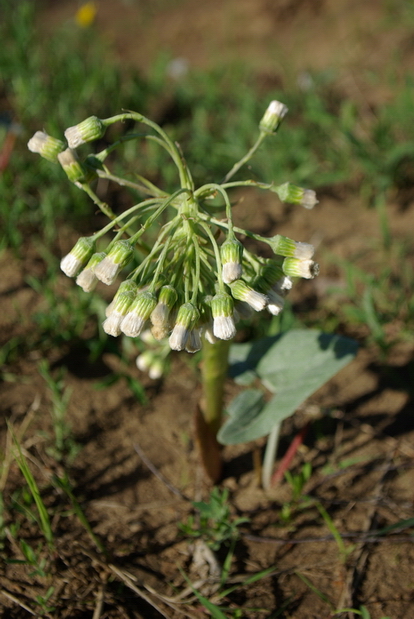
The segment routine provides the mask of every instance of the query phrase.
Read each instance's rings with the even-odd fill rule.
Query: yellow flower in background
[[[93,22],[95,18],[97,12],[97,8],[95,2],[86,2],[80,6],[75,15],[75,19],[77,24],[81,27],[86,28],[90,26]]]

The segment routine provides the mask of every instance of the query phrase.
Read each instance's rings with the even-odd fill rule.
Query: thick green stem
[[[196,431],[202,460],[207,473],[211,480],[216,483],[220,479],[222,470],[221,447],[216,437],[222,422],[224,388],[227,375],[230,341],[220,340],[214,344],[204,341],[203,346],[202,379],[202,398],[196,420]]]
[[[220,340],[214,344],[204,341],[203,346],[202,381],[203,389],[203,402],[202,406],[204,419],[212,430],[217,433],[220,427],[222,419],[224,387],[225,381],[227,377],[228,365],[228,357],[230,341]]]

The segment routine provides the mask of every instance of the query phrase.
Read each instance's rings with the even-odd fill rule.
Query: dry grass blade
[[[29,613],[34,616],[36,616],[36,612],[32,610],[17,598],[13,595],[3,589],[0,589],[0,593],[5,596],[5,597],[19,606],[25,610]]]
[[[96,604],[93,615],[92,619],[99,619],[102,613],[102,612],[104,601],[105,590],[106,586],[104,582],[99,588],[98,591],[96,600]]]
[[[109,564],[108,567],[124,584],[138,595],[161,614],[165,619],[171,619],[164,612],[156,603],[152,601],[150,597],[133,583],[129,575],[112,564]]]
[[[138,444],[134,443],[134,448],[137,453],[146,466],[171,492],[182,499],[186,501],[190,501],[191,500],[187,497],[161,474],[159,471],[146,455]]]

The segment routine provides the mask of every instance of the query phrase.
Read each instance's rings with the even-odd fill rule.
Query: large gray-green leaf
[[[275,393],[274,397],[261,408],[257,405],[249,408],[245,402],[236,400],[231,403],[231,415],[218,434],[218,440],[224,444],[234,444],[256,439],[270,433],[274,425],[294,413],[301,403],[355,357],[358,345],[355,341],[341,336],[327,334],[320,331],[296,329],[272,338],[265,338],[254,344],[232,352],[230,359],[234,375],[244,376],[246,372],[256,372],[266,387]]]

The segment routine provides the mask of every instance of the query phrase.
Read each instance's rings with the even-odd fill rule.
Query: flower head
[[[95,286],[98,280],[95,275],[95,269],[97,265],[101,262],[106,255],[104,252],[98,252],[93,254],[86,265],[77,277],[76,282],[85,292],[91,292]]]
[[[57,164],[59,154],[65,150],[65,144],[60,140],[52,137],[42,131],[37,131],[27,144],[28,148],[31,152],[39,154],[46,159],[52,162],[56,162]]]
[[[156,305],[157,301],[155,295],[147,290],[138,294],[130,307],[128,312],[124,318],[120,327],[124,334],[130,337],[135,337],[139,336]]]
[[[260,123],[259,127],[262,132],[270,134],[275,132],[278,128],[285,115],[287,114],[288,110],[287,106],[280,102],[275,100],[273,100],[269,105]]]
[[[170,321],[170,314],[177,300],[178,296],[174,287],[170,285],[166,285],[161,288],[158,298],[158,302],[151,314],[150,319],[153,326],[152,332],[157,339],[161,339],[167,335]]]
[[[299,277],[307,279],[313,279],[319,272],[319,265],[311,260],[301,260],[297,258],[286,258],[283,263],[283,270],[286,275],[293,277]]]
[[[69,277],[75,277],[87,262],[93,253],[95,246],[94,240],[90,237],[81,237],[69,253],[61,260],[60,267],[63,272]]]
[[[121,325],[130,307],[134,301],[135,295],[133,292],[122,292],[115,300],[111,312],[103,323],[103,328],[106,333],[114,337],[121,335]]]
[[[121,240],[115,242],[103,260],[99,263],[95,269],[95,274],[97,278],[105,284],[109,285],[114,282],[119,272],[132,260],[133,254],[133,248],[129,242]]]
[[[187,341],[197,322],[200,316],[198,309],[191,303],[184,303],[179,309],[174,327],[169,338],[169,343],[172,350],[180,351],[186,349]],[[195,335],[193,334],[192,338],[195,339]]]
[[[274,253],[281,256],[297,258],[301,260],[307,260],[311,259],[314,253],[314,246],[307,243],[295,241],[287,237],[280,235],[276,235],[269,240],[269,243]]]
[[[243,280],[238,280],[230,284],[232,295],[235,299],[242,301],[246,303],[256,311],[261,311],[267,306],[268,300],[267,296],[255,290],[244,282]]]
[[[238,279],[242,276],[242,266],[243,246],[236,238],[225,240],[225,242],[221,245],[222,277],[224,283],[228,284]]]
[[[69,148],[74,149],[85,143],[102,138],[105,134],[106,128],[103,122],[95,116],[91,116],[80,123],[65,130],[64,134],[68,142]]]
[[[296,186],[288,182],[271,189],[278,194],[281,201],[287,203],[298,204],[307,209],[312,209],[318,202],[315,191]]]
[[[213,317],[213,333],[216,338],[224,340],[232,339],[236,334],[236,327],[235,327],[233,314],[234,304],[230,295],[223,293],[219,293],[212,298],[211,305],[211,309]]]

